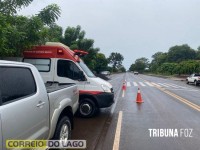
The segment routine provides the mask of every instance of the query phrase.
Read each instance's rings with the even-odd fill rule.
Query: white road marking
[[[157,86],[155,87],[160,87],[161,88],[162,87],[168,89],[168,88],[179,89],[186,89],[184,90],[188,89],[188,91],[197,91],[186,87],[177,85],[172,83],[161,83],[147,82],[148,81],[142,82],[131,82],[134,84],[132,85],[130,81],[128,82],[126,82],[126,86],[128,87],[135,86],[136,87],[140,85],[144,87],[147,86],[153,87]],[[122,95],[123,97],[123,92]]]
[[[190,91],[199,92],[199,90],[191,89],[186,89],[182,88],[184,89],[172,89],[173,91],[175,90],[179,90],[182,91],[180,90],[185,91]],[[168,90],[170,90],[169,88]]]
[[[170,86],[163,84],[165,83],[156,83],[164,87],[168,87]]]
[[[142,86],[147,86],[145,85],[141,82],[138,83]]]
[[[127,82],[127,87],[130,87],[131,86],[130,82]]]
[[[149,82],[145,82],[146,84],[152,87],[155,86],[153,85]]]
[[[187,88],[187,87],[176,85],[171,83],[171,85],[172,85],[182,88]]]
[[[119,150],[120,137],[121,133],[122,118],[123,112],[121,111],[119,111],[118,120],[116,129],[114,141],[113,146],[113,150]]]
[[[116,105],[119,99],[121,91],[120,89],[122,88],[120,86],[116,93],[114,98],[115,100],[114,104],[112,106],[111,110],[111,114],[113,114],[116,107]]]
[[[134,87],[135,86],[137,86],[139,85],[135,82],[133,82]]]
[[[126,96],[125,95],[125,90],[122,90],[122,97]]]
[[[175,88],[180,88],[176,85],[173,85],[168,83],[164,83],[165,85]]]
[[[153,82],[150,83],[153,85],[158,87],[162,87],[161,86]]]

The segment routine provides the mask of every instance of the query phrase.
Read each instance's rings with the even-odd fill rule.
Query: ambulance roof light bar
[[[89,53],[81,50],[74,50],[74,55],[78,55],[79,57],[84,56],[88,54]]]

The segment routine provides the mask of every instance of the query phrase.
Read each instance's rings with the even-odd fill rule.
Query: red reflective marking
[[[95,95],[103,93],[104,92],[98,91],[89,91],[79,90],[79,94],[88,94]]]

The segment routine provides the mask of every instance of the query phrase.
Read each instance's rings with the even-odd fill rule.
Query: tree
[[[67,27],[67,29],[65,31],[64,38],[60,41],[62,42],[66,45],[70,47],[72,50],[77,49],[84,50],[93,54],[95,53],[96,54],[99,50],[99,48],[96,48],[98,49],[93,48],[94,41],[93,39],[89,39],[85,38],[85,31],[83,30],[81,30],[81,26],[79,25],[76,27]]]
[[[85,35],[85,31],[83,31],[85,30],[81,31],[81,26],[79,25],[76,27],[67,27],[65,31],[64,36],[63,43],[66,45],[70,46],[73,50],[74,47],[75,49],[78,48],[78,42],[79,40],[83,40]]]
[[[195,54],[196,54],[194,50],[190,48],[187,44],[183,44],[185,45],[171,47],[168,52],[168,62],[180,62],[186,60],[190,60],[195,59]]]
[[[51,25],[53,23],[60,17],[60,12],[61,14],[60,9],[60,7],[56,4],[52,4],[50,5],[49,5],[41,10],[37,16],[41,19],[43,23],[47,25]]]
[[[58,25],[54,23],[52,24],[48,27],[46,26],[41,29],[40,33],[41,37],[41,42],[39,43],[45,43],[49,41],[54,42],[59,42],[61,41],[63,37],[62,36],[63,31],[62,27],[58,26]]]
[[[29,18],[22,16],[14,16],[16,17],[10,16],[6,16],[0,15],[1,20],[4,20],[4,24],[7,26],[4,26],[0,27],[1,32],[2,31],[0,35],[0,39],[2,39],[2,43],[0,46],[1,50],[0,54],[2,55],[0,56],[21,56],[21,52],[25,49],[35,44],[39,43],[40,39],[40,35],[39,33],[43,26],[43,24],[39,18],[37,17],[33,17]]]
[[[0,13],[7,16],[12,16],[17,14],[17,10],[22,9],[22,7],[26,7],[34,0],[3,0],[1,1],[0,2]],[[60,15],[60,7],[56,4],[51,4],[42,9],[36,16],[37,16],[41,19],[44,24],[49,25],[50,25],[56,21]]]
[[[153,55],[152,56],[153,59],[152,60],[149,66],[149,67],[152,72],[156,72],[158,67],[163,63],[167,61],[167,55],[168,57],[167,53],[159,52],[158,52]]]
[[[136,69],[135,68],[135,64],[131,64],[131,67],[130,65],[129,71],[135,71]]]
[[[96,65],[94,70],[98,73],[100,73],[102,71],[108,70],[107,69],[108,62],[104,54],[101,53],[97,53],[96,56]]]
[[[75,27],[67,27],[64,34],[64,38],[60,41],[71,48],[70,49],[74,50],[76,49],[83,50],[88,52],[88,55],[84,56],[83,59],[84,61],[90,69],[95,71],[98,73],[104,69],[108,68],[107,67],[108,62],[107,61],[105,58],[105,55],[98,53],[101,50],[98,48],[94,48],[94,40],[92,39],[85,38],[86,31],[82,30],[80,25],[79,25]]]
[[[83,59],[84,61],[91,70],[95,70],[97,63],[97,55],[100,50],[99,48],[90,48],[88,51],[87,49],[88,55],[84,56]]]
[[[199,60],[200,60],[200,45],[197,49],[196,54],[196,59]]]
[[[159,71],[162,73],[170,74],[170,75],[174,74],[175,70],[173,70],[177,67],[177,63],[164,63],[159,67]]]
[[[188,60],[190,61],[183,61],[179,63],[163,63],[159,68],[160,73],[173,74],[186,74],[199,73],[200,71],[200,61],[192,60]]]
[[[126,68],[123,66],[122,65],[119,69],[120,72],[126,72]]]
[[[141,58],[136,59],[135,63],[130,66],[129,70],[132,71],[137,71],[141,72],[141,73],[145,71],[145,68],[148,68],[149,64],[149,62],[147,58],[143,57]]]
[[[200,72],[200,65],[199,61],[200,57],[200,47],[197,48],[197,51],[196,51],[191,48],[187,44],[183,44],[183,45],[171,47],[167,53],[159,52],[155,53],[152,57],[153,59],[150,64],[150,71],[155,72],[153,73],[170,74],[190,74],[194,72]]]
[[[199,73],[200,71],[200,61],[192,60],[188,60],[190,61],[183,61],[179,64],[180,66],[180,73],[185,74]]]
[[[17,13],[17,10],[21,9],[22,7],[26,7],[34,0],[1,0],[0,3],[0,13],[6,15],[13,15]]]
[[[109,64],[111,64],[114,71],[118,71],[116,70],[118,69],[122,66],[122,62],[124,59],[124,58],[121,54],[116,52],[112,52],[109,57],[108,60]]]
[[[159,65],[167,61],[167,55],[168,57],[167,53],[159,52],[158,52],[153,55],[152,56],[153,60],[151,61],[153,62],[158,65]]]
[[[16,9],[21,9],[21,8],[29,5],[32,1],[33,0],[5,0],[0,2],[0,39],[0,54],[2,57],[5,56],[21,56],[22,51],[29,47],[33,45],[40,44],[45,41],[44,36],[43,36],[45,32],[43,31],[47,31],[47,26],[45,25],[52,25],[52,24],[58,17],[60,13],[59,8],[56,4],[54,4],[50,5],[45,8],[37,15],[29,17],[21,16],[16,15],[17,12]]]

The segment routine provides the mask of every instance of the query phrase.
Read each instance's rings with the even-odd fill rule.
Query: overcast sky
[[[123,65],[128,69],[133,62],[138,58],[143,57],[149,58],[151,61],[151,56],[158,51],[166,52],[172,46],[176,45],[187,44],[196,50],[200,43],[200,0],[35,0],[29,7],[21,10],[19,14],[28,15],[36,14],[40,10],[49,4],[56,3],[61,7],[62,12],[61,16],[57,22],[57,24],[63,27],[64,29],[68,26],[74,26],[81,25],[82,29],[86,31],[86,38],[90,38],[95,40],[95,44],[94,47],[99,47],[101,52],[105,54],[107,58],[111,52],[120,52],[124,57]]]

